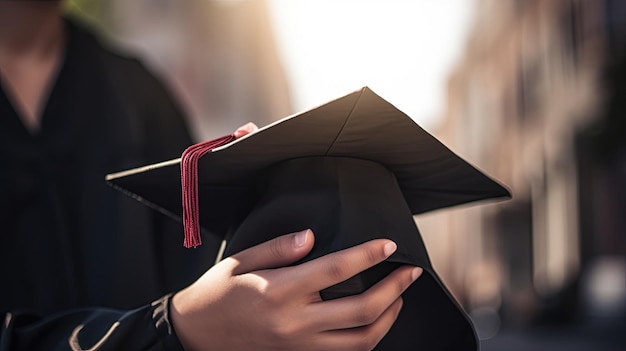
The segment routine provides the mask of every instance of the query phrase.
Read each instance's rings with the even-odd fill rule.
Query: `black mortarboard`
[[[283,234],[311,228],[316,236],[315,246],[305,261],[377,238],[389,238],[397,243],[397,251],[384,262],[344,282],[320,292],[325,300],[362,292],[401,264],[419,265],[426,272],[403,295],[403,308],[395,324],[376,349],[389,351],[410,350],[432,351],[453,350],[477,350],[478,344],[472,324],[433,270],[427,252],[412,215],[487,198],[511,197],[506,189],[457,156],[403,113],[368,88],[362,89],[308,111],[285,118],[239,139],[213,149],[201,157],[197,163],[199,214],[201,230],[227,239],[226,256]],[[107,176],[110,184],[143,202],[180,220],[182,216],[181,158]]]

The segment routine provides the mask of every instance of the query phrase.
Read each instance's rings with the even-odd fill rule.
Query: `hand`
[[[171,315],[175,330],[186,351],[208,350],[212,351],[315,350],[372,350],[387,332],[397,317],[402,304],[401,293],[423,272],[420,267],[402,266],[362,294],[326,301],[321,300],[319,291],[347,279],[384,260],[396,250],[396,244],[389,240],[378,239],[295,266],[284,267],[304,257],[313,248],[314,234],[311,230],[285,235],[238,253],[219,262],[194,283],[174,296],[171,303]]]

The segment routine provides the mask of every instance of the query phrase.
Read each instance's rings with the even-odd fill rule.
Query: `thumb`
[[[231,259],[235,260],[236,265],[232,272],[236,275],[259,270],[283,267],[291,264],[301,259],[312,250],[314,239],[314,233],[309,229],[303,231],[281,236],[258,245],[242,251],[230,257]]]

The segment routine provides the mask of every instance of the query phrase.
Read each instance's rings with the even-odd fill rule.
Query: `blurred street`
[[[580,326],[535,328],[527,330],[503,330],[494,338],[482,341],[482,351],[622,351],[626,350],[626,323],[608,323],[603,324]]]

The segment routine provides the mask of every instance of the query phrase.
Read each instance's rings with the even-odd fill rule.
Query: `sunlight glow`
[[[425,128],[433,125],[443,112],[443,107],[447,77],[463,47],[470,24],[473,0],[440,0],[436,1],[414,0],[270,0],[269,4],[280,52],[292,88],[293,104],[296,111],[304,110],[368,85],[376,92],[413,118]]]

